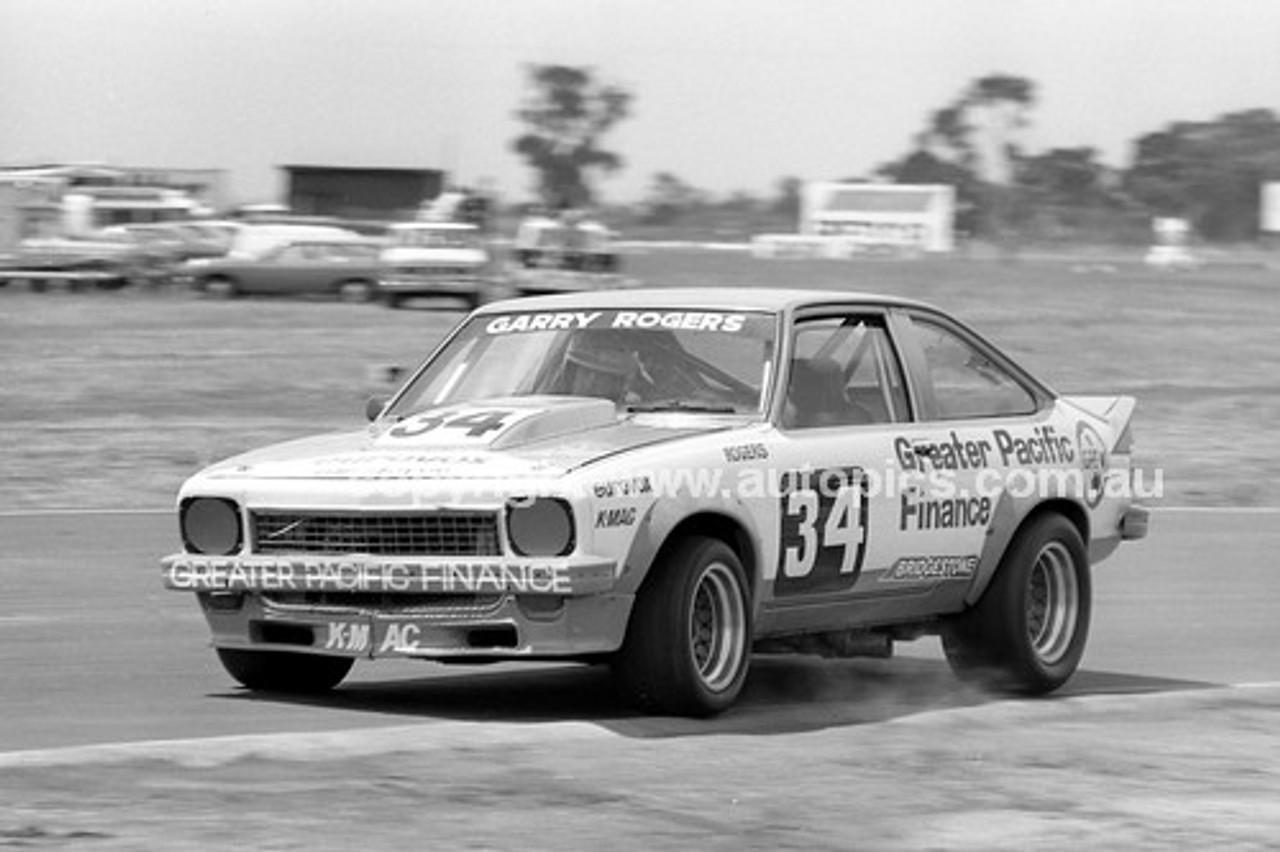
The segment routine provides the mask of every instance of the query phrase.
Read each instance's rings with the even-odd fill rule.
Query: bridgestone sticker
[[[889,570],[882,575],[881,581],[896,582],[929,582],[943,580],[969,579],[973,577],[978,563],[978,556],[922,556],[899,558]]]

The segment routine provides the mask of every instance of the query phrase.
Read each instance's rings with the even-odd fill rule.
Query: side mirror
[[[366,401],[366,415],[368,420],[372,422],[377,418],[405,377],[406,371],[402,366],[390,364],[369,365],[366,372],[367,387],[375,394]]]

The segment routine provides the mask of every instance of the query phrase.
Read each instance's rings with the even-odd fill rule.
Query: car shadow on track
[[[470,670],[458,674],[384,681],[354,680],[321,697],[242,691],[220,694],[231,700],[272,702],[437,720],[514,723],[587,722],[635,739],[719,735],[763,735],[804,732],[876,723],[923,713],[1017,701],[1052,701],[1055,697],[1155,693],[1211,688],[1217,684],[1082,670],[1065,687],[1049,698],[1012,699],[966,686],[957,680],[944,661],[911,658],[835,660],[763,656],[755,658],[744,692],[732,709],[709,720],[640,715],[615,697],[607,667],[561,666],[499,673]]]

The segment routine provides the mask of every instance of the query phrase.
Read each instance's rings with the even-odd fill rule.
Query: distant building
[[[919,185],[829,182],[806,184],[802,198],[800,233],[812,236],[835,237],[864,246],[943,252],[953,250],[954,189],[946,185]]]
[[[778,258],[795,257],[851,258],[870,253],[889,253],[907,255],[952,251],[954,247],[955,193],[951,186],[839,182],[816,182],[807,184],[803,188],[798,232],[794,234],[762,234],[753,238],[753,250],[757,256]]]
[[[0,167],[0,252],[9,251],[24,237],[81,236],[110,225],[183,219],[208,212],[222,195],[222,172],[218,170],[182,170],[116,167],[88,164]]]
[[[212,211],[222,210],[228,204],[226,170],[219,169],[168,168],[127,166],[118,168],[120,177],[115,184],[139,187],[161,188],[180,192],[195,200],[199,205]]]
[[[445,173],[441,170],[427,169],[342,167],[307,165],[287,165],[281,167],[287,177],[287,205],[293,214],[313,216],[332,216],[353,219],[383,219],[412,220],[424,203],[439,196],[445,186]]]

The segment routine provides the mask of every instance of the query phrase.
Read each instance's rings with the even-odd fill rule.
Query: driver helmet
[[[573,339],[565,353],[564,380],[563,392],[571,395],[604,398],[620,403],[625,400],[629,386],[640,370],[640,363],[636,352],[601,339],[601,335],[581,334]]]

